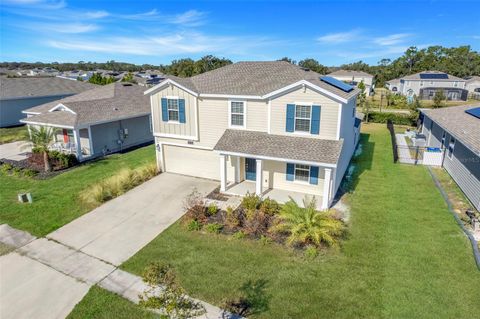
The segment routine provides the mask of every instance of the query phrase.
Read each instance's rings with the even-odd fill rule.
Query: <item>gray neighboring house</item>
[[[152,142],[153,138],[151,127],[151,111],[149,97],[144,95],[144,87],[128,83],[115,83],[98,87],[57,101],[44,104],[24,111],[27,117],[20,121],[31,126],[45,126],[57,128],[56,141],[52,148],[63,152],[75,154],[80,161],[127,149]]]
[[[97,86],[93,84],[52,77],[33,77],[11,78],[2,76],[0,79],[0,127],[6,127],[20,125],[20,121],[24,116],[22,111],[32,107],[67,97],[72,95],[77,94],[96,87]]]
[[[453,101],[462,100],[466,101],[468,96],[468,92],[466,88],[466,80],[453,76],[443,72],[435,71],[424,71],[410,75],[397,79],[391,80],[386,83],[388,89],[393,92],[399,94],[409,97],[417,96],[422,100],[432,100],[434,97],[436,92],[442,90],[446,98]]]
[[[480,98],[480,76],[473,76],[466,79],[466,87],[465,87],[468,91],[470,96],[473,98]]]
[[[480,105],[474,106],[463,106],[447,107],[439,109],[421,109],[422,131],[426,136],[427,146],[444,149],[444,157],[442,165],[455,181],[476,209],[480,211]],[[469,112],[476,112],[476,116]]]
[[[349,83],[350,85],[357,86],[361,82],[365,83],[365,88],[364,92],[368,97],[373,93],[374,87],[374,76],[365,72],[361,71],[342,70],[338,70],[327,75],[332,77],[341,81]]]

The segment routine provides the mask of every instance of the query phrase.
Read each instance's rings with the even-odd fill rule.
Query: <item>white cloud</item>
[[[104,18],[110,15],[107,11],[101,10],[97,11],[93,11],[87,12],[83,15],[87,18],[96,19]]]
[[[2,0],[2,5],[7,4],[7,5],[20,6],[34,6],[38,8],[49,9],[60,9],[66,7],[66,2],[63,0]]]
[[[179,14],[170,19],[170,22],[175,24],[184,25],[196,26],[204,23],[204,18],[206,14],[205,12],[201,12],[196,10],[190,10],[180,14]]]
[[[48,45],[57,49],[86,51],[108,53],[113,55],[122,54],[128,54],[144,56],[162,56],[186,54],[198,54],[202,53],[209,54],[244,54],[255,48],[263,47],[267,47],[273,43],[279,43],[268,38],[258,37],[229,37],[215,36],[192,32],[176,33],[172,35],[164,36],[138,37],[114,37],[105,39],[87,38],[53,40],[47,41]],[[246,45],[242,45],[240,50],[238,50],[238,43],[246,43]]]
[[[393,34],[381,37],[378,37],[373,39],[373,43],[374,43],[381,46],[389,46],[396,45],[405,41],[406,39],[411,37],[412,35],[408,33],[396,33],[398,34]]]
[[[360,30],[356,29],[357,30],[352,30],[347,32],[343,32],[333,33],[327,34],[319,37],[316,39],[320,42],[331,44],[336,44],[340,43],[351,42],[357,40],[361,33]]]

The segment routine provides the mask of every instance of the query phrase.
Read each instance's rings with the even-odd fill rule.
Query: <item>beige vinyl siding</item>
[[[152,110],[152,118],[154,129],[154,133],[159,134],[167,134],[185,136],[196,136],[195,103],[196,97],[185,91],[175,86],[169,86],[161,90],[151,96]],[[162,121],[161,97],[178,96],[179,99],[185,99],[185,109],[186,123],[170,123]]]
[[[318,180],[318,184],[314,185],[305,183],[301,183],[293,181],[287,181],[286,176],[286,167],[287,163],[275,161],[264,161],[263,178],[263,186],[266,188],[272,188],[317,195],[323,196],[324,173],[324,169],[320,167],[319,172]]]
[[[198,105],[199,111],[199,125],[200,129],[199,140],[199,145],[213,148],[225,131],[225,130],[229,128],[229,99],[211,99],[199,99]],[[246,104],[246,129],[249,130],[267,132],[268,105],[267,102],[263,101],[244,100]],[[238,102],[243,100],[234,100]]]
[[[326,139],[336,139],[337,134],[337,130],[339,110],[339,103],[319,93],[308,88],[305,89],[301,88],[276,98],[271,101],[271,134],[289,135],[294,133],[286,132],[286,110],[287,104],[295,104],[301,102],[310,103],[321,106],[320,133],[319,135],[308,135],[302,134],[301,136],[312,137]]]

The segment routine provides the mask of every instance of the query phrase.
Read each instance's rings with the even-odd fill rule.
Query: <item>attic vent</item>
[[[307,72],[311,70],[308,68],[302,67],[300,68],[304,71],[308,71]]]
[[[123,86],[132,86],[132,84],[130,83],[122,83]]]
[[[113,108],[114,111],[118,111],[118,108],[116,107]]]

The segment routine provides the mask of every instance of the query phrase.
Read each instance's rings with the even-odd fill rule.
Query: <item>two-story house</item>
[[[467,100],[468,92],[465,87],[466,85],[466,80],[453,76],[443,72],[433,71],[425,71],[406,76],[398,79],[392,80],[387,82],[387,88],[393,92],[409,97],[417,96],[422,100],[432,100],[438,91],[442,91],[447,100]]]
[[[281,192],[288,201],[288,194],[308,194],[316,197],[321,209],[329,207],[344,175],[358,140],[360,123],[355,113],[356,98],[359,90],[339,81],[282,61],[269,62],[240,62],[189,78],[169,77],[144,93],[150,95],[152,111],[153,131],[156,145],[158,165],[162,171],[219,180],[221,192],[231,192],[240,184],[250,185],[253,191],[260,195],[270,196],[275,191]]]
[[[341,69],[328,74],[330,76],[338,80],[348,83],[353,86],[358,86],[362,81],[365,86],[364,92],[368,97],[373,93],[374,87],[374,76],[365,72],[361,71],[345,70]]]

